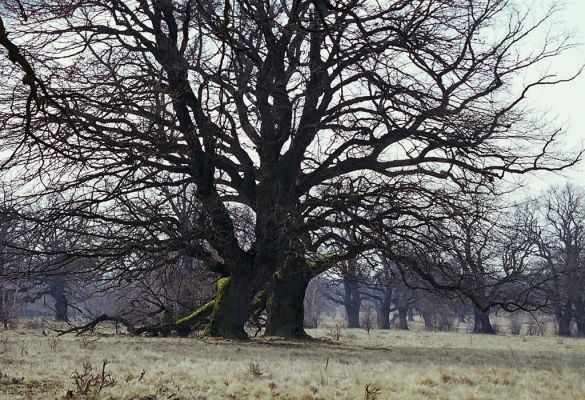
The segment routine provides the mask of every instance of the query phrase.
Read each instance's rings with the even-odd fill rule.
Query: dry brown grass
[[[311,335],[325,339],[307,343],[265,339],[237,342],[204,339],[154,338],[140,338],[121,336],[103,337],[96,341],[70,336],[57,339],[32,330],[0,331],[0,342],[5,350],[0,353],[0,399],[40,399],[87,398],[77,393],[72,375],[83,368],[85,362],[99,367],[104,359],[110,360],[106,370],[117,382],[115,386],[103,388],[100,399],[350,399],[487,399],[585,399],[585,340],[548,337],[482,336],[459,333],[442,333],[383,331],[344,330],[339,342],[328,339],[329,329],[310,331]]]

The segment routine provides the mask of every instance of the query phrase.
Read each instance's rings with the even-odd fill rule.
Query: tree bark
[[[491,324],[489,317],[489,310],[485,312],[474,306],[474,324],[473,333],[495,334],[495,330]]]
[[[352,302],[345,305],[345,308],[347,316],[347,323],[348,328],[359,328],[360,326],[359,316],[360,308],[360,304],[358,303]]]
[[[577,335],[581,337],[585,336],[585,300],[580,298],[575,303],[574,317],[577,327]]]
[[[360,318],[359,318],[361,303],[361,299],[359,291],[358,283],[350,279],[344,278],[344,305],[347,317],[348,328],[360,328]]]
[[[573,303],[568,299],[565,303],[560,306],[556,313],[556,315],[558,326],[558,335],[567,337],[571,336],[571,323],[573,315],[572,309]]]
[[[283,268],[274,274],[270,286],[270,294],[267,303],[267,320],[265,332],[265,336],[276,336],[290,338],[307,338],[308,336],[304,329],[304,303],[305,293],[311,277],[307,270],[307,263],[302,256],[289,256],[287,259]]]
[[[425,330],[432,330],[434,329],[433,322],[433,315],[431,312],[425,311],[424,310],[420,312],[423,319],[425,327]]]
[[[55,320],[57,321],[68,322],[69,320],[68,309],[69,311],[69,305],[67,296],[65,292],[65,283],[61,281],[52,282],[49,293],[51,297],[55,300]]]
[[[1,321],[4,328],[4,329],[8,329],[8,313],[6,312],[4,299],[5,295],[3,288],[0,285],[0,323]]]
[[[412,306],[408,308],[408,316],[407,320],[411,322],[414,322],[414,306],[413,308]]]
[[[398,316],[399,322],[398,329],[403,330],[409,330],[408,326],[407,317],[408,308],[407,308],[402,307],[398,308]]]
[[[234,273],[229,277],[221,278],[217,284],[217,291],[215,296],[213,310],[210,317],[210,321],[204,331],[204,336],[215,337],[221,337],[233,339],[247,339],[248,337],[245,331],[245,324],[248,319],[248,314],[251,302],[255,294],[254,286],[250,277],[243,274]]]
[[[389,315],[391,307],[391,299],[385,298],[378,302],[378,306],[376,311],[377,313],[377,325],[378,329],[390,329],[390,317]]]
[[[69,321],[68,310],[68,301],[66,296],[64,295],[60,295],[55,298],[56,302],[55,305],[55,317],[56,321],[60,321],[67,322]]]
[[[458,319],[459,323],[465,323],[466,321],[465,316],[465,312],[463,311],[459,311],[457,315],[458,315]]]

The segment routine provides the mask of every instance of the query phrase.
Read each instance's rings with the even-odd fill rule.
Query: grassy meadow
[[[136,399],[144,400],[175,399],[416,399],[585,399],[585,340],[538,336],[480,335],[425,332],[416,323],[411,331],[371,331],[342,329],[339,341],[332,339],[333,333],[330,329],[309,330],[310,334],[318,340],[299,342],[262,338],[241,342],[193,338],[147,338],[116,335],[79,337],[73,336],[56,337],[51,331],[24,329],[0,331],[0,400],[17,399]],[[102,372],[104,358],[109,361]]]

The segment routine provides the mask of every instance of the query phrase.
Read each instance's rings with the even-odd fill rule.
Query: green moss
[[[217,291],[214,299],[209,303],[213,303],[213,308],[211,320],[204,330],[203,335],[213,337],[218,336],[218,316],[223,300],[224,299],[230,284],[230,277],[225,277],[218,280],[217,285]]]
[[[200,307],[196,310],[190,314],[180,319],[175,322],[176,325],[179,326],[186,324],[190,323],[189,322],[199,318],[201,315],[210,312],[210,311],[214,304],[214,300],[212,300]]]

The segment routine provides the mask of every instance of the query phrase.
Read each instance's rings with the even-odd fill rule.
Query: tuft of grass
[[[422,385],[431,386],[436,386],[437,384],[434,380],[428,377],[426,378],[424,378],[421,382]]]
[[[265,375],[266,371],[262,370],[260,367],[259,363],[249,363],[248,366],[248,374],[254,378],[261,378]]]
[[[451,383],[454,384],[473,385],[474,381],[469,378],[469,377],[461,375],[462,376],[453,376],[446,372],[442,372],[440,375],[440,379],[443,383],[447,384]]]
[[[504,385],[506,386],[511,384],[510,380],[509,379],[504,377],[505,378],[496,378],[493,382],[494,384],[499,385]]]

